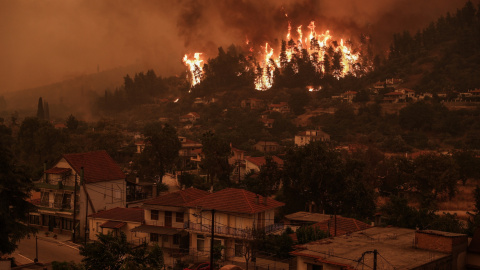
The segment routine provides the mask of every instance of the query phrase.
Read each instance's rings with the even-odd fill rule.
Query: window
[[[72,194],[64,194],[62,202],[62,208],[65,209],[71,209],[71,198]]]
[[[240,257],[242,257],[244,255],[243,252],[243,243],[241,241],[237,240],[235,240],[235,256]]]
[[[159,211],[157,210],[151,210],[151,220],[158,220],[159,218]]]
[[[54,200],[54,207],[57,208],[61,208],[62,206],[63,194],[61,193],[57,193],[56,195],[55,193]]]
[[[197,250],[200,251],[204,251],[204,236],[202,235],[197,235]]]
[[[184,213],[182,212],[176,212],[176,222],[178,222],[183,223],[184,221]]]
[[[155,233],[151,233],[150,236],[150,242],[158,242],[159,238],[159,235]]]
[[[43,206],[47,206],[48,208],[49,204],[49,192],[41,192],[41,205]]]
[[[178,234],[174,234],[173,237],[173,244],[175,245],[179,245],[180,241],[180,235]]]
[[[40,225],[40,217],[37,215],[30,215],[30,224]]]

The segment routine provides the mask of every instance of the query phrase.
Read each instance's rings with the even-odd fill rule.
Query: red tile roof
[[[337,216],[336,221],[336,236],[347,234],[358,231],[367,229],[371,227],[371,225],[365,223],[358,220],[352,218],[348,218]],[[335,237],[335,218],[333,217],[327,220],[312,225],[326,232],[330,230],[330,235]]]
[[[115,180],[125,179],[125,175],[122,171],[118,165],[109,155],[105,150],[91,152],[70,154],[64,154],[63,157],[72,167],[79,175],[83,166],[84,170],[84,178],[86,183],[91,183]]]
[[[117,229],[122,227],[126,225],[126,223],[124,222],[112,221],[108,221],[100,225],[100,227],[105,228]]]
[[[55,167],[51,168],[45,171],[45,173],[52,174],[61,174],[69,172],[71,172],[71,168],[64,168]]]
[[[186,204],[185,206],[192,207],[201,207],[206,210],[214,209],[221,212],[242,213],[250,214],[257,213],[284,206],[284,203],[275,200],[267,197],[266,199],[267,203],[264,203],[265,197],[256,194],[247,190],[232,188],[227,188],[209,195]]]
[[[177,191],[172,193],[168,193],[146,201],[143,203],[146,205],[151,205],[172,206],[184,206],[185,204],[197,199],[210,195],[210,193],[206,191],[201,190],[194,188],[188,188],[188,189]]]
[[[90,215],[90,217],[98,218],[101,219],[105,219],[113,221],[124,221],[139,222],[143,222],[144,220],[144,210],[141,208],[123,208],[117,207],[112,209],[104,211],[101,211]]]
[[[266,158],[264,157],[248,157],[245,159],[252,163],[259,167],[260,167],[266,164]],[[272,156],[272,159],[279,167],[283,167],[284,163],[284,161],[278,157],[276,156]]]

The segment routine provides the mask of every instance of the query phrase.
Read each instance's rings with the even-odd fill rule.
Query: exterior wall
[[[144,208],[145,217],[145,224],[147,225],[162,226],[166,226],[165,223],[165,211],[169,211],[172,212],[172,228],[178,228],[183,229],[185,224],[188,220],[188,215],[183,208],[177,207],[169,207],[163,206],[160,210],[160,208],[156,209],[153,207]],[[152,210],[156,210],[159,211],[158,216],[158,220],[152,220],[151,218],[151,214]],[[176,219],[177,214],[175,213],[181,213],[183,216],[183,222],[177,222]]]
[[[253,170],[255,172],[259,172],[260,170],[260,168],[258,166],[247,160],[246,159],[245,166],[245,172],[246,174],[251,172]]]
[[[91,183],[87,183],[86,186],[90,199],[92,202],[94,207],[97,212],[101,210],[108,210],[117,207],[125,207],[126,199],[126,183],[125,179],[119,179],[119,180]]]
[[[96,240],[98,239],[97,234],[99,233],[108,234],[109,232],[113,232],[116,230],[107,228],[101,228],[100,225],[110,220],[106,219],[102,219],[89,217],[89,228],[91,228],[91,232],[89,235],[89,239],[92,240]],[[137,222],[120,221],[122,222],[126,222],[126,225],[119,229],[118,230],[118,231],[122,231],[126,235],[127,239],[127,241],[131,242],[134,241],[138,241],[138,239],[145,238],[147,234],[137,233],[131,232],[132,229],[141,225],[141,223]]]
[[[422,249],[433,250],[446,253],[453,253],[454,251],[458,251],[458,246],[464,246],[465,251],[468,241],[467,236],[450,237],[432,234],[417,231],[415,234],[415,239],[416,247]]]

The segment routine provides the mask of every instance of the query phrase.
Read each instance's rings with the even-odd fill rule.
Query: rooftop
[[[143,222],[144,220],[144,210],[141,208],[123,208],[117,207],[112,209],[104,211],[101,211],[90,215],[90,217],[105,219],[112,221],[122,221]]]
[[[200,207],[206,210],[214,209],[223,212],[240,213],[253,214],[284,206],[284,203],[275,200],[267,197],[267,198],[246,190],[233,188],[227,188],[214,193],[186,204],[189,207]],[[264,203],[265,199],[267,203]]]
[[[348,269],[353,269],[359,266],[359,260],[365,252],[370,251],[377,250],[379,255],[379,260],[383,263],[391,266],[395,269],[412,269],[438,259],[450,256],[450,254],[443,253],[435,251],[419,249],[414,247],[415,231],[416,230],[392,227],[373,227],[368,229],[347,235],[338,236],[333,238],[328,238],[302,245],[295,251],[291,253],[294,255],[314,258],[320,262],[327,262],[333,264],[340,265]],[[366,254],[364,258],[365,265],[369,266],[373,266],[373,255]]]
[[[206,196],[210,194],[209,192],[194,188],[188,188],[188,189],[176,191],[177,192],[168,193],[151,199],[144,202],[144,205],[151,205],[172,206],[184,206],[185,204],[198,199]]]
[[[63,157],[77,173],[80,173],[82,166],[84,169],[84,178],[86,183],[91,183],[115,180],[125,179],[125,175],[121,169],[118,165],[110,156],[104,149],[100,151],[96,151],[83,153],[65,154],[64,153]]]

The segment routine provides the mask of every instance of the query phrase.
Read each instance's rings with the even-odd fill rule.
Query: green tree
[[[125,234],[122,231],[119,236],[114,236],[111,232],[107,234],[97,234],[98,240],[92,243],[88,243],[80,248],[80,254],[85,257],[81,260],[85,264],[85,269],[108,269],[112,270],[121,269],[158,269],[162,267],[164,262],[163,257],[163,253],[160,247],[155,246],[149,250],[146,244],[136,248],[133,248],[128,242]]]
[[[163,177],[167,171],[173,169],[174,166],[179,155],[179,151],[181,148],[181,144],[178,138],[177,132],[175,128],[167,124],[163,125],[159,122],[154,122],[146,125],[144,128],[144,132],[146,145],[144,150],[141,155],[142,165],[146,166],[141,172],[146,178],[157,179],[162,184]]]
[[[204,157],[201,162],[200,166],[206,171],[209,180],[212,185],[216,181],[220,181],[221,184],[228,186],[231,169],[227,159],[231,155],[231,151],[229,143],[215,134],[209,131],[203,134],[201,139],[202,145],[202,150]]]
[[[78,127],[79,123],[79,122],[71,113],[70,116],[67,118],[66,123],[67,128],[71,131],[76,131]]]
[[[28,213],[34,210],[34,206],[26,200],[30,197],[30,192],[33,188],[33,185],[26,173],[24,169],[18,166],[12,151],[13,140],[11,136],[11,132],[7,127],[0,125],[0,255],[12,253],[17,247],[17,242],[28,234],[35,230],[27,226]]]

